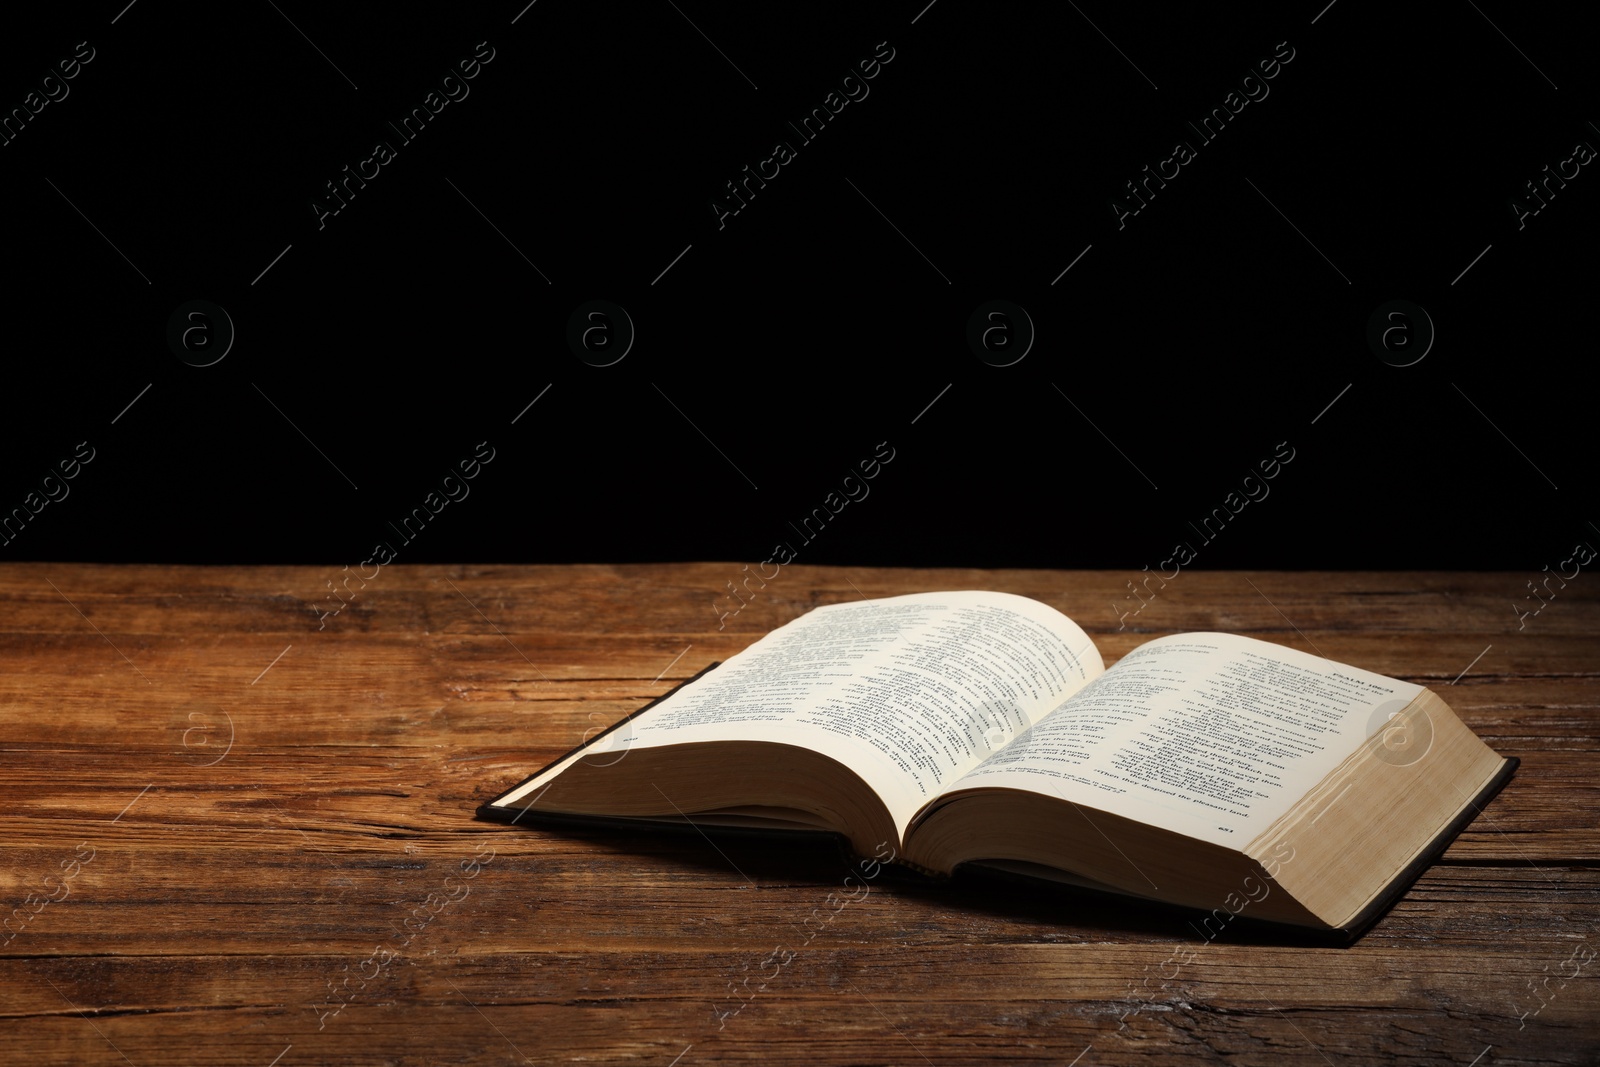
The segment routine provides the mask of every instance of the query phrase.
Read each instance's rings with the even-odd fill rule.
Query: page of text
[[[1152,641],[1134,651],[956,784],[955,788],[1003,786],[1045,792],[1222,845],[1241,847],[1293,805],[1383,724],[1373,716],[1402,708],[1422,687],[1251,638],[1210,633],[1177,635]]]
[[[912,595],[821,607],[773,632],[605,739],[585,755],[628,748],[713,740],[777,741],[814,749],[855,769],[884,799],[901,831],[917,808],[1102,672],[1102,660],[1087,635],[1059,611],[1028,598],[1003,593],[951,592]]]

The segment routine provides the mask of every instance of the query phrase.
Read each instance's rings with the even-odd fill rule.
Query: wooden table
[[[0,694],[0,896],[10,914],[0,938],[0,1061],[22,1064],[407,1064],[796,1062],[921,1063],[1592,1063],[1600,1056],[1600,887],[1595,744],[1600,598],[1584,573],[1517,629],[1527,574],[1181,573],[1132,617],[1123,573],[787,568],[721,629],[715,601],[739,565],[388,567],[329,593],[338,569],[0,566],[5,648]],[[840,600],[948,588],[997,588],[1044,599],[1091,629],[1110,663],[1152,635],[1206,628],[1253,634],[1435,687],[1491,746],[1524,762],[1509,786],[1369,935],[1349,949],[1319,947],[1242,923],[1206,944],[1177,912],[1072,892],[882,880],[813,936],[800,923],[840,888],[845,866],[837,851],[594,831],[567,835],[473,821],[474,805],[684,678],[811,607]],[[763,966],[780,949],[794,958],[748,1003],[729,991]]]

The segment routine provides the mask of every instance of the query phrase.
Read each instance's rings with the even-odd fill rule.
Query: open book
[[[1046,604],[1013,594],[968,591],[910,595],[817,608],[699,675],[478,809],[480,817],[510,822],[626,819],[711,827],[817,830],[844,835],[855,854],[884,856],[886,842],[901,862],[934,875],[977,864],[1220,912],[1357,935],[1427,867],[1510,775],[1517,762],[1494,754],[1434,693],[1420,686],[1255,639],[1215,633],[1173,635],[1144,643],[1108,670],[1086,632]]]

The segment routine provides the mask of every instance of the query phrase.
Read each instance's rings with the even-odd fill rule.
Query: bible
[[[1260,640],[1221,633],[1186,633],[1149,640],[1107,669],[1091,638],[1065,615],[1042,602],[1004,592],[963,591],[916,594],[815,608],[653,702],[477,809],[483,819],[806,831],[839,835],[856,855],[884,857],[938,878],[970,865],[1190,907],[1311,928],[1351,941],[1415,881],[1510,776],[1518,761],[1497,756],[1434,692],[1415,684]]]

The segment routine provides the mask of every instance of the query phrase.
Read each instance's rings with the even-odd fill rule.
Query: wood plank
[[[989,1063],[1302,1062],[1574,1063],[1600,1057],[1600,985],[1573,954],[1600,946],[1600,831],[1584,813],[1599,808],[1594,724],[1600,703],[1600,600],[1575,580],[1520,630],[1513,608],[1531,574],[1181,573],[1117,628],[1129,574],[787,567],[720,628],[714,604],[740,563],[610,567],[385,567],[338,615],[318,620],[338,569],[0,565],[0,901],[14,918],[0,936],[0,1045],[9,1061],[37,1063],[491,1063],[578,1058],[609,1062]],[[816,605],[907,591],[995,587],[1041,598],[1086,624],[1111,662],[1153,635],[1207,628],[1249,633],[1434,686],[1483,738],[1524,764],[1511,784],[1361,943],[1335,950],[1242,919],[1208,940],[1187,912],[1076,892],[965,878],[949,885],[887,875],[813,936],[801,920],[830,908],[846,866],[833,844],[782,848],[686,835],[528,830],[472,821],[476,803],[698,670]],[[380,943],[398,953],[334,1015],[329,987],[361,971]],[[778,949],[794,956],[746,1007],[731,991]],[[93,851],[60,898],[20,917],[8,910],[55,889],[80,844]],[[494,852],[468,881],[463,861]]]

